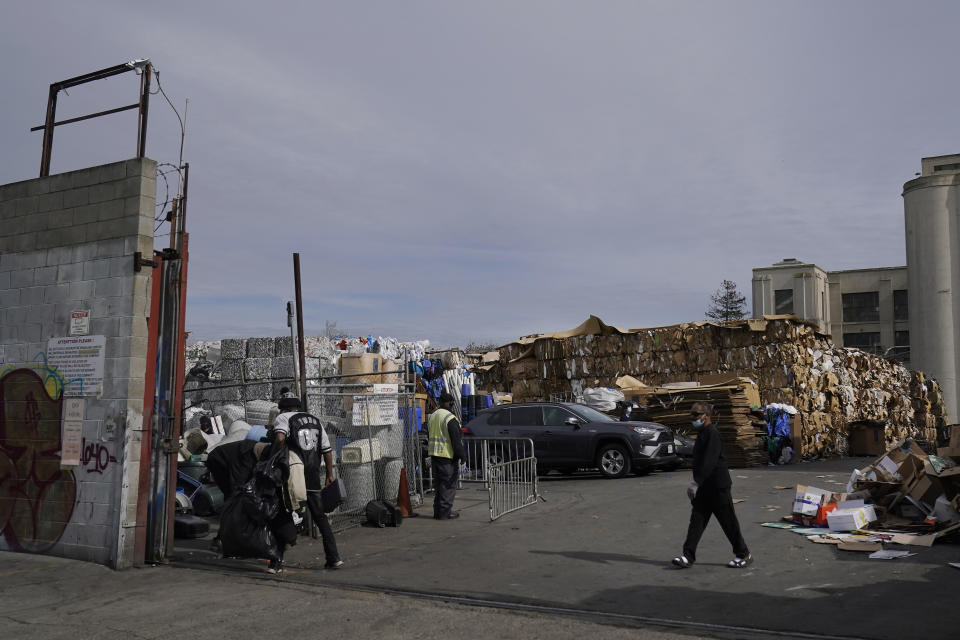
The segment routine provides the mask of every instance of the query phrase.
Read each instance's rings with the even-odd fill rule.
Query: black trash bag
[[[256,464],[252,477],[242,489],[242,493],[249,495],[252,499],[248,506],[254,506],[264,520],[269,521],[277,517],[282,509],[282,495],[289,473],[288,450],[283,446]]]
[[[227,498],[238,490],[251,479],[257,460],[254,450],[256,443],[250,440],[244,440],[217,446],[208,454],[206,465],[217,485]]]
[[[279,559],[279,550],[276,538],[269,525],[270,521],[277,517],[281,510],[281,491],[289,472],[286,448],[282,448],[256,464],[251,479],[232,497],[224,508],[221,517],[219,534],[224,556],[233,557]]]
[[[279,559],[280,553],[276,539],[267,522],[262,516],[252,494],[242,490],[233,496],[224,508],[220,522],[220,539],[224,557]]]

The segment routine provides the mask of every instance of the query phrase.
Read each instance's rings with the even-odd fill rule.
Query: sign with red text
[[[76,311],[71,311],[69,334],[70,336],[83,335],[88,335],[90,330],[90,310],[78,310]]]

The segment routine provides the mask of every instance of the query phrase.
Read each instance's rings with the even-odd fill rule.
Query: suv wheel
[[[630,460],[626,448],[619,444],[610,443],[600,448],[597,457],[597,465],[602,475],[609,478],[619,478],[625,476],[630,470]]]

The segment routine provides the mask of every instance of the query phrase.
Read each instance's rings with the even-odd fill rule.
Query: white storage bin
[[[355,440],[343,446],[340,453],[341,464],[348,465],[367,463],[381,459],[382,455],[382,445],[379,438],[374,438],[370,439],[365,439]]]

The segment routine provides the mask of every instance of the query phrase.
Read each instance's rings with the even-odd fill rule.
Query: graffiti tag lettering
[[[88,443],[84,437],[82,440],[82,450],[81,465],[84,466],[87,472],[102,474],[107,468],[111,462],[117,462],[116,458],[112,455],[104,444],[96,442]]]

